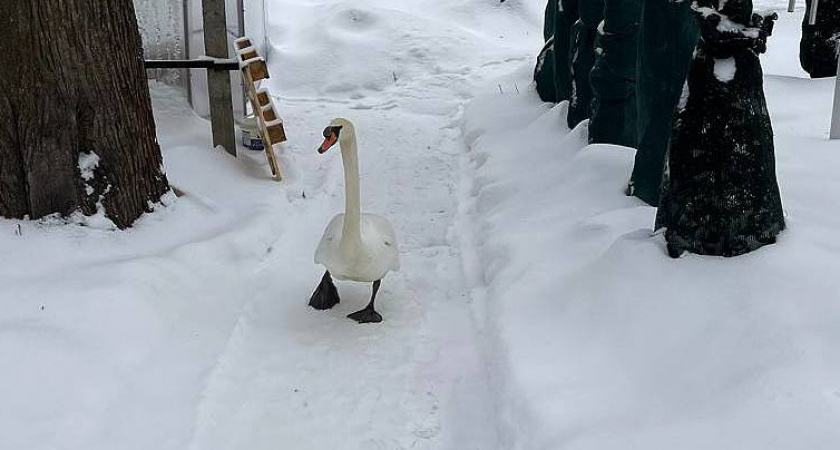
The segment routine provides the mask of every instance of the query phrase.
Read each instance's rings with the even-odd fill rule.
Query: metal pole
[[[191,43],[190,22],[190,17],[189,0],[183,0],[182,6],[183,12],[183,19],[184,37],[185,41],[183,46],[185,59],[190,59],[190,47]],[[193,106],[192,93],[192,83],[191,72],[189,69],[185,69],[186,79],[186,86],[188,103],[191,107]]]
[[[213,139],[213,146],[221,145],[230,154],[236,156],[236,145],[230,76],[227,70],[208,70],[207,74]],[[207,56],[224,59],[228,59],[228,46],[225,7],[225,0],[202,0],[203,11],[205,48]]]
[[[830,139],[840,139],[840,58],[838,58],[838,70],[835,85],[833,109],[830,133]]]
[[[147,69],[207,69],[233,71],[240,71],[239,61],[235,59],[221,60],[223,59],[199,59],[197,60],[145,60],[145,65]]]
[[[796,3],[797,0],[790,0],[788,8],[788,12],[794,12]]]
[[[809,20],[809,24],[813,26],[816,22],[817,13],[819,2],[819,0],[812,0],[810,13]]]

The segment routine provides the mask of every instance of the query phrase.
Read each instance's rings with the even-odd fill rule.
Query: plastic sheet
[[[135,9],[143,42],[146,59],[196,59],[205,56],[204,44],[202,0],[134,0]],[[229,51],[228,58],[234,58],[233,40],[246,34],[265,57],[268,49],[265,28],[265,0],[225,0]],[[157,69],[148,71],[148,76],[181,89],[199,115],[209,116],[206,69]],[[235,118],[244,117],[246,109],[242,78],[239,72],[231,72],[232,93]]]

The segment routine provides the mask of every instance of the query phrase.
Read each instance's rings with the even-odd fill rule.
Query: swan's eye
[[[323,137],[325,138],[329,138],[332,134],[332,127],[326,127],[323,131]]]

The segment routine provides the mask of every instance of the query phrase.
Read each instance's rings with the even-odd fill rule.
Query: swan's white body
[[[327,227],[315,253],[315,262],[324,265],[332,276],[339,279],[362,282],[372,282],[380,280],[390,271],[399,270],[399,252],[395,232],[389,221],[381,216],[369,214],[361,214],[360,201],[358,158],[355,131],[353,125],[345,119],[336,119],[332,124],[342,127],[339,138],[345,177],[345,213],[336,215]]]

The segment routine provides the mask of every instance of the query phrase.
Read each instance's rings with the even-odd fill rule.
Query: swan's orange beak
[[[329,150],[338,140],[338,137],[334,133],[330,133],[330,135],[326,137],[324,141],[318,149],[318,154],[322,154]]]

